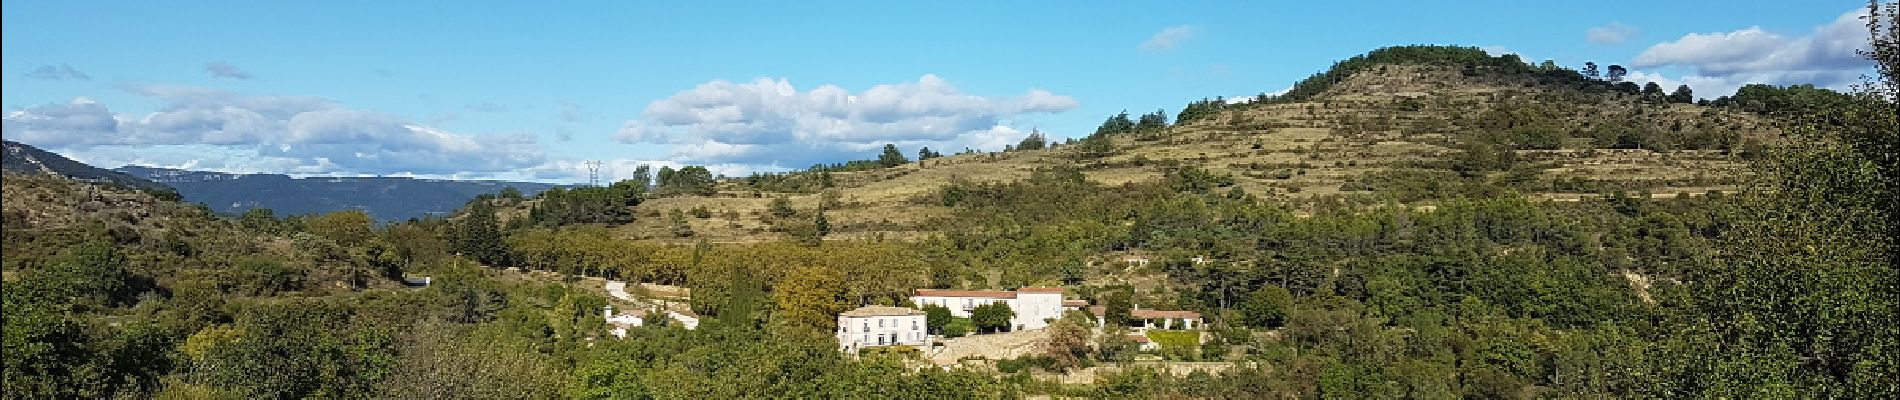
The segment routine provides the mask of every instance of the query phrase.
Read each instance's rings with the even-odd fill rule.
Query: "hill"
[[[172,189],[164,185],[124,173],[94,167],[33,146],[11,141],[0,142],[4,149],[0,154],[0,166],[6,171],[24,174],[40,174],[64,177],[85,182],[107,183],[160,193],[172,193]]]
[[[799,210],[815,209],[826,195],[837,198],[826,214],[834,238],[917,237],[935,233],[952,211],[933,196],[954,182],[1004,182],[1022,179],[1041,168],[1076,168],[1092,182],[1110,185],[1152,183],[1184,168],[1206,173],[1221,189],[1285,199],[1292,204],[1399,202],[1429,208],[1437,199],[1504,187],[1532,198],[1567,201],[1614,192],[1664,196],[1735,190],[1743,180],[1746,162],[1777,142],[1781,132],[1773,121],[1740,109],[1685,103],[1629,83],[1592,78],[1551,65],[1531,66],[1511,56],[1492,57],[1473,47],[1409,46],[1383,49],[1341,63],[1298,84],[1288,94],[1233,101],[1214,99],[1189,104],[1172,125],[1157,111],[1161,124],[1138,129],[1126,114],[1111,117],[1091,139],[1052,144],[1047,149],[959,154],[886,168],[826,173],[832,186],[806,185],[787,189],[784,181],[813,180],[811,172],[721,181],[714,195],[656,197],[637,206],[634,222],[618,228],[622,237],[666,241],[750,242],[781,237],[765,216],[773,198],[784,196]],[[703,208],[719,218],[688,218],[692,237],[676,235],[670,211]]]
[[[276,174],[233,174],[135,166],[116,168],[117,173],[144,178],[176,189],[186,201],[201,203],[220,213],[239,214],[253,208],[268,208],[281,215],[299,215],[359,208],[381,221],[393,221],[450,213],[478,195],[495,193],[510,186],[530,196],[557,185],[540,183],[473,180],[418,179],[402,177],[321,177],[299,178]]]

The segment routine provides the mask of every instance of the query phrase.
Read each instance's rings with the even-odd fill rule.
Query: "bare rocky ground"
[[[925,356],[938,365],[953,364],[963,358],[980,357],[991,360],[1010,359],[1039,352],[1043,343],[1047,340],[1047,330],[1022,331],[975,335],[958,338],[939,339],[945,345],[925,351]]]

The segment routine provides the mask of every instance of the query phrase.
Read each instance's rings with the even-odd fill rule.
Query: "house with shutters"
[[[879,306],[866,306],[841,313],[838,318],[838,330],[836,334],[841,351],[854,354],[863,348],[887,346],[903,346],[922,347],[928,343],[925,312],[916,309],[901,307]]]

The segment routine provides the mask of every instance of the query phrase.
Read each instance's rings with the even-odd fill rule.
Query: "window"
[[[883,327],[885,326],[885,321],[882,319],[878,319],[877,321],[878,323],[878,327],[882,328]]]
[[[863,322],[862,331],[863,332],[870,332],[870,328],[868,320],[867,322]]]
[[[911,329],[914,330],[918,329],[918,323],[914,318],[912,321],[911,327],[912,325]]]

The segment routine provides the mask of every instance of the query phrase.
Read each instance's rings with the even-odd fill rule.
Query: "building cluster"
[[[904,346],[921,347],[929,344],[926,315],[920,308],[934,305],[948,309],[953,317],[969,318],[977,307],[999,303],[1008,306],[1013,313],[1010,325],[1014,331],[1043,329],[1069,311],[1088,311],[1094,318],[1098,328],[1105,326],[1105,306],[1090,307],[1087,301],[1066,299],[1062,288],[1022,288],[1017,290],[965,290],[917,289],[910,300],[917,308],[882,306],[865,306],[839,314],[837,336],[841,349],[852,353],[865,348],[887,346]],[[1142,310],[1137,306],[1130,312],[1131,327],[1139,332],[1151,329],[1198,329],[1203,326],[1201,314],[1191,311]]]
[[[645,325],[650,314],[647,310],[637,309],[625,310],[617,313],[612,304],[603,308],[603,316],[610,327],[610,333],[617,337],[626,338],[628,329]],[[686,329],[696,329],[699,323],[698,316],[687,313],[672,311],[664,311],[664,318],[672,320],[676,324]]]

